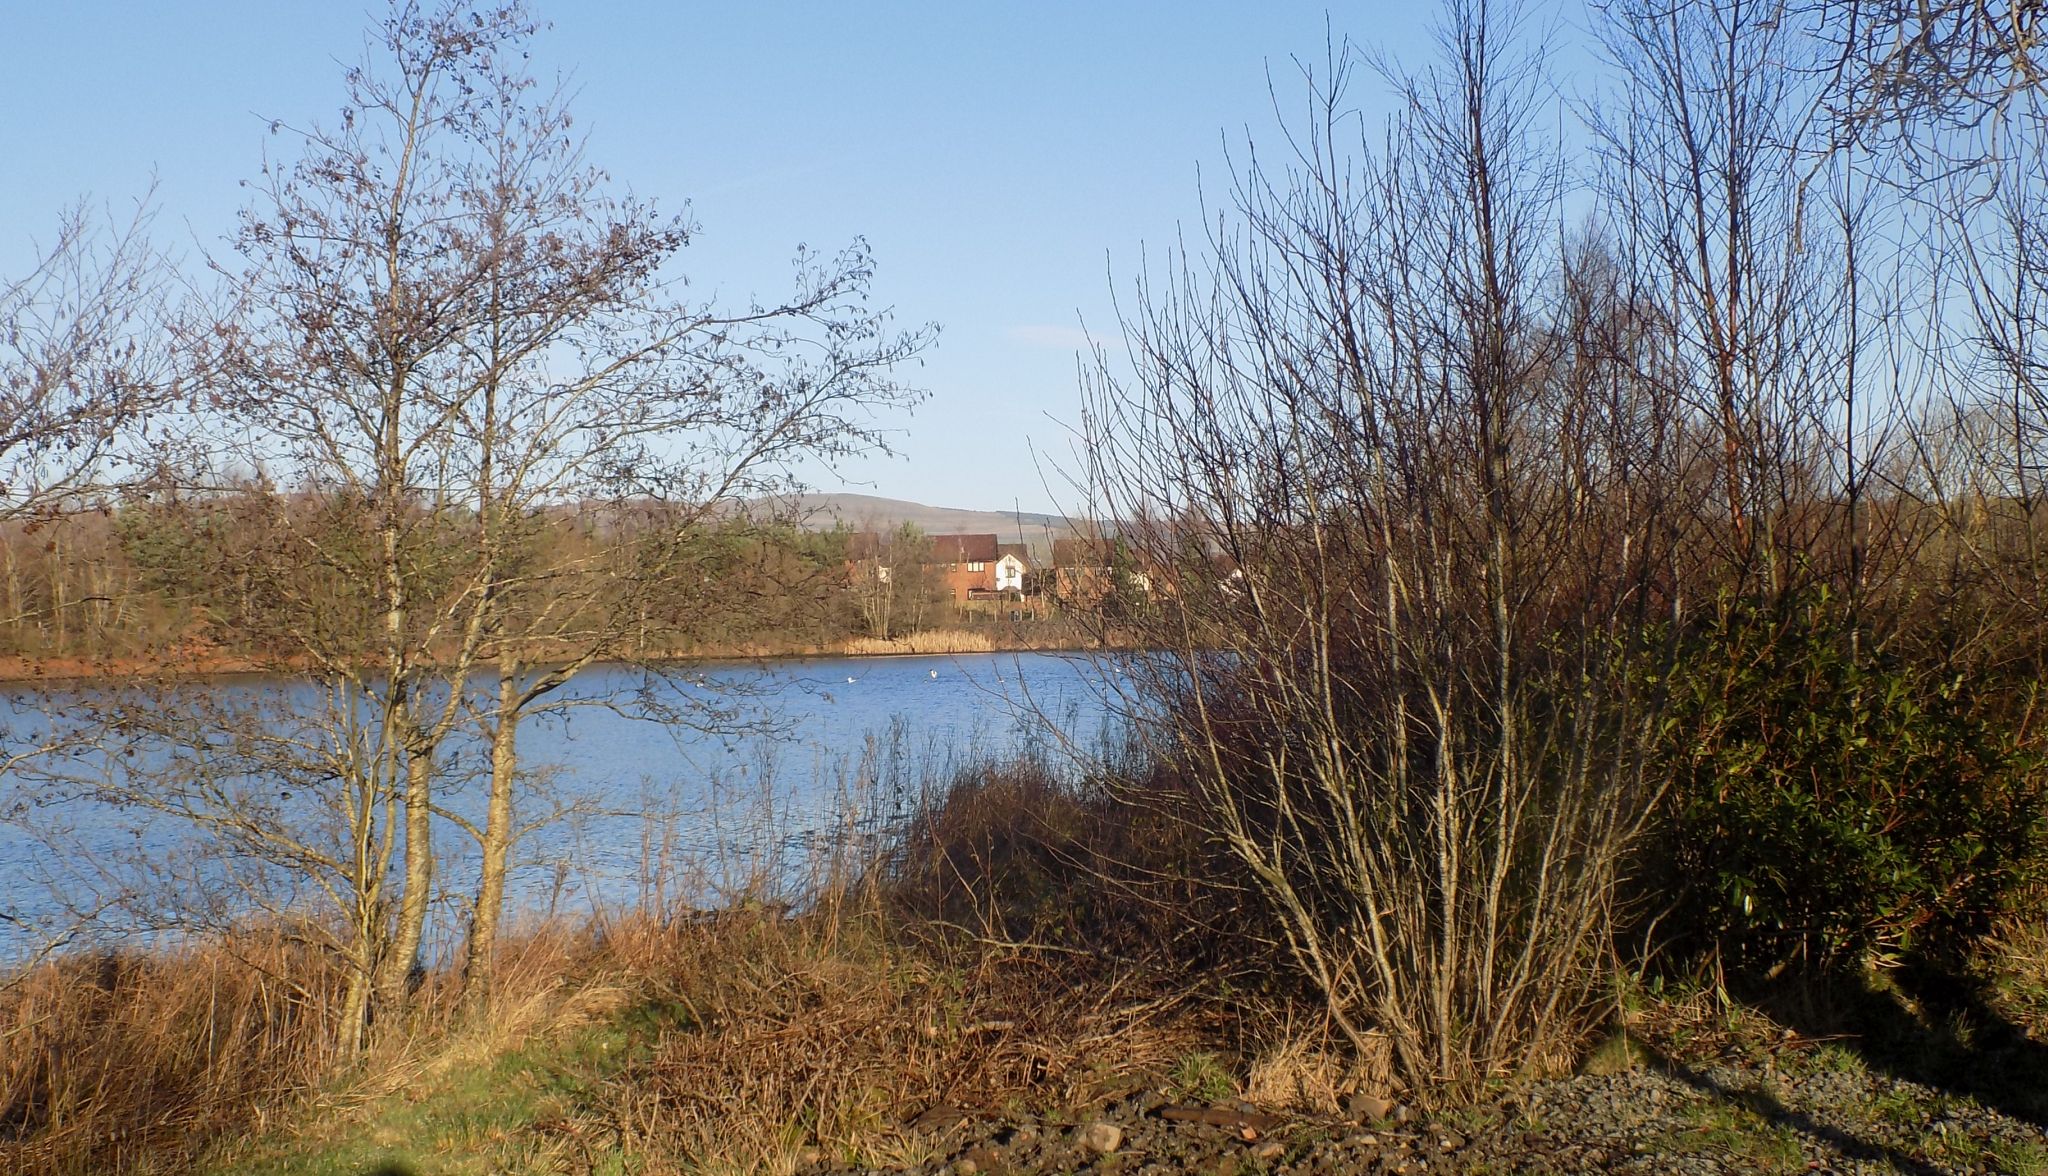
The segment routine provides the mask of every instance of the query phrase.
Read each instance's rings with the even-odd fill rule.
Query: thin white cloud
[[[1071,351],[1076,350],[1087,351],[1091,345],[1089,333],[1078,327],[1047,324],[1024,324],[1006,328],[1004,334],[1009,340],[1031,346]]]

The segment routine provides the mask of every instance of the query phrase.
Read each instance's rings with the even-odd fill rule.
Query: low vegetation
[[[737,901],[725,910],[628,909],[595,921],[525,927],[508,936],[488,1000],[463,1002],[459,969],[429,971],[404,1022],[375,1026],[374,1049],[352,1062],[336,1048],[341,970],[282,930],[251,930],[184,950],[61,959],[18,976],[0,996],[0,1170],[31,1172],[785,1172],[836,1163],[911,1169],[945,1160],[957,1146],[923,1125],[950,1115],[1073,1117],[1139,1090],[1198,1107],[1249,1102],[1312,1126],[1337,1122],[1359,1094],[1436,1107],[1438,1123],[1476,1141],[1561,1127],[1482,1099],[1470,1112],[1402,1083],[1390,1053],[1361,1059],[1324,1016],[1314,983],[1287,970],[1287,946],[1215,884],[1215,856],[1157,793],[1137,804],[1128,781],[1073,781],[1031,764],[964,770],[859,877],[785,902]],[[1820,1137],[1787,1110],[1808,1074],[1898,1075],[1905,1088],[1856,1079],[1899,1103],[1895,1119],[1866,1095],[1822,1107],[1825,1129],[1859,1139],[1895,1139],[1926,1159],[2027,1154],[2024,1140],[1943,1135],[1931,1126],[1944,1112],[1918,1090],[2037,1122],[2048,1117],[2048,1004],[2036,911],[2007,917],[1953,974],[1864,971],[1862,981],[1755,983],[1729,990],[1645,971],[1615,1001],[1605,1037],[1558,1061],[1552,1074],[1692,1073],[1739,1087],[1657,1112],[1640,1130],[1666,1132],[1672,1155],[1734,1156],[1795,1171]],[[1769,1103],[1744,1084],[1790,1080]],[[1852,1085],[1817,1078],[1812,1097]]]
[[[236,1170],[336,1172],[437,1157],[466,1171],[606,1171],[623,1164],[783,1172],[808,1153],[884,1162],[914,1154],[906,1121],[934,1107],[1070,1106],[1206,1059],[1206,1089],[1231,1080],[1211,1049],[1236,1050],[1254,1023],[1236,1004],[1226,977],[1192,978],[1150,934],[1115,934],[1124,951],[1078,948],[1126,920],[1096,874],[982,874],[998,853],[1031,854],[1048,868],[1077,854],[1080,803],[1040,767],[975,771],[858,883],[773,902],[740,901],[721,911],[634,909],[587,924],[530,928],[507,941],[487,1000],[462,1002],[459,969],[429,971],[402,1022],[373,1026],[373,1049],[351,1064],[336,1043],[344,970],[288,933],[248,930],[190,950],[69,958],[22,973],[0,995],[0,1030],[10,1045],[0,1069],[0,1169],[38,1172]],[[1008,921],[976,916],[1006,906],[1035,911]]]

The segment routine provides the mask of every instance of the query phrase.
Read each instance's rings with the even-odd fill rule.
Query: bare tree
[[[476,300],[474,333],[430,394],[446,405],[448,428],[437,481],[474,510],[461,604],[468,633],[460,658],[481,657],[497,672],[497,695],[481,717],[493,753],[487,817],[475,831],[482,845],[481,883],[473,910],[468,973],[479,989],[488,981],[514,828],[517,729],[581,672],[599,661],[657,656],[633,621],[659,612],[671,641],[701,625],[713,592],[701,534],[732,502],[794,489],[792,466],[884,447],[871,415],[879,407],[912,405],[922,394],[895,382],[891,370],[917,357],[931,331],[891,332],[888,313],[865,305],[872,263],[862,242],[829,259],[801,252],[790,297],[731,309],[676,299],[669,267],[688,240],[689,226],[604,194],[602,176],[587,167],[560,94],[536,97],[533,80],[496,55],[481,64],[474,83],[481,155],[436,198],[474,223],[463,249]],[[572,501],[588,521],[589,544],[570,561],[534,552],[529,532],[553,506]]]
[[[1088,490],[1116,516],[1118,541],[1157,587],[1155,607],[1113,621],[1157,653],[1130,662],[1139,726],[1186,789],[1191,811],[1272,915],[1275,938],[1362,1052],[1389,1051],[1408,1082],[1465,1084],[1562,1055],[1601,1002],[1600,970],[1625,857],[1658,792],[1645,752],[1660,712],[1653,670],[1668,654],[1651,622],[1675,607],[1665,577],[1701,493],[1689,412],[1653,374],[1664,317],[1602,243],[1559,236],[1563,157],[1544,132],[1546,87],[1518,14],[1477,1],[1449,6],[1435,65],[1393,78],[1402,113],[1382,132],[1347,122],[1345,94],[1356,56],[1336,50],[1278,159],[1251,147],[1202,251],[1173,255],[1162,279],[1142,278],[1124,322],[1131,375],[1103,365],[1089,392]]]
[[[26,275],[0,281],[0,564],[0,624],[18,632],[30,623],[49,634],[41,649],[63,651],[75,610],[110,603],[108,586],[87,581],[84,591],[71,590],[75,569],[63,566],[65,528],[57,527],[32,540],[101,485],[109,456],[172,396],[165,295],[172,282],[172,266],[149,240],[150,204],[144,198],[127,221],[106,224],[84,200],[57,219],[55,236],[40,247]],[[20,794],[21,773],[63,741],[37,722],[34,735],[0,715],[0,813],[9,818],[31,807]],[[0,905],[0,922],[39,940],[37,955],[66,940],[70,929],[33,928],[10,894]],[[25,592],[16,543],[40,548],[45,592]]]
[[[275,127],[294,150],[265,168],[234,244],[238,260],[216,264],[233,296],[202,354],[213,402],[194,445],[210,469],[262,471],[225,498],[219,480],[159,494],[158,507],[196,527],[230,507],[254,512],[210,561],[217,620],[262,638],[265,655],[319,683],[325,806],[351,851],[335,896],[361,938],[346,953],[382,1009],[400,1008],[419,957],[437,870],[436,823],[451,818],[479,838],[484,862],[472,912],[470,974],[485,989],[517,824],[517,727],[585,669],[605,659],[647,656],[650,615],[687,633],[690,602],[705,600],[701,533],[729,499],[787,486],[794,465],[878,446],[874,411],[918,399],[888,373],[927,345],[929,332],[891,333],[886,312],[866,305],[872,264],[860,243],[833,258],[800,253],[791,295],[727,310],[685,298],[676,264],[693,226],[642,201],[610,194],[605,176],[586,163],[563,98],[526,74],[523,47],[537,27],[522,6],[398,2],[374,31],[335,126]],[[483,818],[461,818],[447,804],[449,739],[475,724],[491,747]],[[372,1016],[367,989],[350,1001],[352,1037]],[[292,809],[265,815],[264,827],[285,838]],[[567,517],[575,543],[541,543]],[[395,853],[398,875],[387,880],[373,864]]]
[[[1664,374],[1716,434],[1726,527],[1715,530],[1724,560],[1749,587],[1781,585],[1812,536],[1793,524],[1794,506],[1832,488],[1806,484],[1807,473],[1824,467],[1819,441],[1838,435],[1839,406],[1852,399],[1856,352],[1839,234],[1834,235],[1815,176],[1826,158],[1826,142],[1814,139],[1816,41],[1783,4],[1723,3],[1668,5],[1623,0],[1601,7],[1600,40],[1617,71],[1613,105],[1592,111],[1608,208],[1619,221],[1639,287],[1666,316]]]
[[[849,537],[849,590],[868,636],[880,640],[889,639],[897,577],[897,564],[882,536],[869,533],[861,533]]]
[[[2048,91],[2038,86],[2007,96],[2000,124],[2004,150],[1914,189],[1933,220],[1923,285],[1930,293],[1922,337],[1930,371],[1911,490],[1941,520],[1949,583],[1982,596],[1986,609],[1977,640],[2037,677],[2041,634],[2048,631],[2048,413],[2048,344],[2039,327],[2048,302],[2048,122]]]
[[[1862,142],[1899,155],[1917,181],[1971,172],[1986,164],[2025,151],[2025,137],[2010,135],[2011,116],[2048,78],[2040,0],[1819,0],[1787,9],[1787,17],[1811,28],[1820,52],[1812,63],[1826,90],[1822,115],[1836,144]]]
[[[162,344],[164,297],[171,275],[167,261],[149,242],[150,211],[145,199],[127,222],[106,227],[83,200],[59,219],[55,237],[41,249],[27,275],[0,284],[0,519],[55,509],[66,496],[85,488],[123,429],[139,423],[168,393],[166,352]]]

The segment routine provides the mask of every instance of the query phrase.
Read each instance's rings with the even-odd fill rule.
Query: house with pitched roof
[[[968,600],[977,592],[993,593],[997,587],[997,565],[1001,558],[997,536],[992,533],[934,534],[926,538],[929,544],[928,566],[937,571],[955,602]]]
[[[1030,573],[1031,567],[1028,544],[998,544],[998,556],[995,567],[994,588],[996,592],[1023,594],[1027,589],[1027,577]]]

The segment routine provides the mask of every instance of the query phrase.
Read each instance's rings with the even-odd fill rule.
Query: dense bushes
[[[1743,601],[1724,607],[1692,636],[1667,727],[1673,786],[1663,858],[1676,873],[1678,903],[1665,924],[1676,947],[1768,973],[1792,966],[1822,970],[1898,952],[1953,958],[1981,933],[2034,861],[2041,842],[2044,792],[2041,762],[2009,732],[1984,718],[1969,676],[1951,667],[1869,645],[1844,607],[1823,593],[1792,594],[1772,606]]]
[[[1253,961],[1241,933],[1242,912],[1215,860],[1218,856],[1179,810],[1186,801],[1171,788],[1169,775],[1134,763],[1081,779],[1066,779],[1045,762],[1028,759],[971,766],[955,774],[906,826],[901,845],[887,864],[886,893],[908,926],[960,928],[984,939],[1088,952],[1105,958],[1138,958],[1170,968],[1200,968],[1217,979]]]

